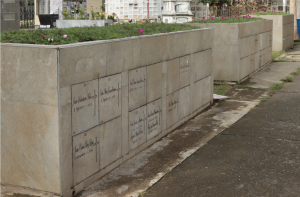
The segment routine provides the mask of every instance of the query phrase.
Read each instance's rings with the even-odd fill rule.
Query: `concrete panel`
[[[80,133],[89,129],[99,124],[98,105],[98,80],[92,80],[94,81],[90,81],[78,84],[72,86],[72,134],[74,135]]]
[[[158,36],[154,37],[145,37],[142,39],[140,39],[140,50],[141,48],[140,52],[141,66],[145,66],[153,64],[166,60],[166,56],[167,50],[166,52],[167,42],[167,36]]]
[[[193,112],[202,107],[200,106],[203,106],[203,86],[204,88],[203,84],[204,80],[205,79],[200,80],[194,83],[194,89],[193,93],[194,91],[193,104]]]
[[[200,51],[209,49],[213,47],[214,43],[214,38],[215,40],[214,33],[214,29],[208,29],[204,31],[203,30],[202,43],[203,47],[202,50],[198,50]],[[199,51],[194,51],[197,52]]]
[[[59,81],[59,86],[60,88],[87,81],[100,78],[106,75],[106,53],[107,51],[106,44],[96,44],[94,45],[83,46],[79,46],[73,47],[60,49],[60,55],[59,76],[60,80]]]
[[[253,35],[249,36],[248,40],[249,39],[248,43],[249,41],[249,49],[250,55],[255,53],[256,52],[255,47],[255,37],[256,36]]]
[[[204,78],[202,83],[203,87],[203,102],[202,100],[203,104],[202,106],[210,102],[211,101],[212,93],[213,95],[212,90],[213,83],[212,85],[212,83],[211,76],[207,76],[209,77]]]
[[[203,70],[204,72],[203,66],[204,68],[204,53],[203,51],[201,52],[195,53],[194,56],[194,63],[193,74],[192,74],[195,82],[196,81],[197,81],[201,79],[204,75]]]
[[[211,24],[206,24],[207,26],[205,27],[214,28],[214,36],[212,37],[214,45],[214,46],[227,45],[238,45],[239,33],[239,29],[238,24],[229,23],[217,24],[209,23]],[[210,36],[204,33],[203,38],[204,41],[207,37],[209,38]],[[204,47],[203,50],[205,49]]]
[[[128,144],[129,138],[129,111],[129,97],[128,78],[128,71],[122,73],[122,155],[124,155],[128,153],[129,151],[129,142]]]
[[[254,72],[256,70],[255,67],[255,54],[251,54],[250,57],[250,73]]]
[[[179,120],[181,120],[186,117],[190,114],[190,100],[189,96],[186,95],[190,95],[189,90],[190,92],[190,87],[188,86],[179,90],[179,104],[180,102],[179,109]]]
[[[121,74],[117,74],[112,76],[106,77],[99,79],[99,111],[100,125],[104,122],[108,121],[121,115],[122,94],[121,87]]]
[[[1,182],[8,184],[32,188],[51,192],[60,193],[60,158],[58,122],[58,107],[20,102],[14,102],[1,100]]]
[[[158,63],[150,66],[147,66],[147,103],[148,103],[157,99],[161,97],[162,93],[162,86],[161,82],[162,78],[162,63]]]
[[[20,102],[25,102],[32,103],[55,106],[58,106],[57,80],[57,51],[54,49],[37,48],[19,47],[15,47],[1,46],[1,86],[2,90],[1,98],[5,100]],[[34,62],[32,54],[36,57]]]
[[[136,148],[142,144],[146,142],[146,129],[147,108],[148,107],[144,106],[133,111],[129,112],[129,149],[132,150]]]
[[[167,96],[167,103],[166,107],[167,109],[166,118],[167,124],[167,129],[171,127],[173,125],[179,121],[179,91],[177,91]]]
[[[211,75],[212,71],[212,60],[213,58],[212,53],[212,49],[208,49],[210,50],[203,51],[203,72],[202,70],[203,75],[202,78],[206,77],[210,75]]]
[[[214,80],[237,81],[240,79],[238,78],[239,74],[239,60],[240,62],[239,53],[239,47],[237,46],[218,46],[220,47],[215,47],[213,53],[213,66],[214,66],[213,70],[214,76]],[[217,55],[214,54],[219,54]]]
[[[184,56],[180,58],[180,66],[179,70],[180,74],[179,73],[180,77],[179,84],[180,82],[180,88],[182,88],[190,84],[190,55],[187,56]]]
[[[100,149],[99,145],[100,137],[99,127],[96,127],[92,129],[77,135],[73,137],[73,167],[74,183],[75,185],[87,178],[93,174],[100,170],[100,160],[99,162]]]
[[[124,41],[115,41],[117,42],[113,42],[107,43],[106,50],[106,63],[107,75],[111,75],[119,73],[121,73],[123,69],[123,67],[129,67],[124,65],[125,56],[128,54],[130,56],[133,55],[129,53],[131,51],[126,52],[125,49],[126,48],[127,50],[127,46],[126,46]]]
[[[147,140],[149,140],[154,137],[160,133],[161,133],[162,125],[162,99],[159,99],[147,104]]]
[[[168,36],[167,41],[168,50],[167,51],[167,57],[168,59],[172,59],[190,54],[191,53],[193,53],[196,48],[198,48],[197,44],[197,40],[200,40],[201,39],[197,32],[190,32],[186,34],[181,33],[173,34],[175,35]],[[196,39],[196,40],[193,40],[193,38]]]
[[[250,74],[250,56],[246,57],[240,60],[240,79],[242,79],[248,75]]]
[[[170,60],[166,62],[167,64],[167,94],[173,93],[174,92],[178,90],[179,90],[180,85],[179,82],[180,75],[179,72],[179,58],[175,58],[177,59]]]
[[[139,107],[146,104],[146,67],[143,67],[141,68],[129,71],[129,111],[130,111]]]
[[[73,185],[73,167],[72,165],[73,161],[72,146],[71,123],[72,120],[71,115],[72,108],[70,102],[69,104],[62,106],[60,112],[60,123],[61,143],[61,167],[62,191],[65,192],[71,189]]]
[[[122,156],[122,119],[123,118],[119,117],[103,124],[99,126],[100,132],[100,169],[102,169],[112,163],[118,159]]]

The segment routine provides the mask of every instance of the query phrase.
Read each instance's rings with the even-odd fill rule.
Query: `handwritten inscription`
[[[73,109],[74,112],[78,112],[82,109],[86,108],[87,107],[92,107],[94,102],[94,115],[96,115],[96,98],[97,100],[96,90],[94,90],[94,94],[92,95],[91,93],[87,93],[87,95],[80,95],[77,97],[73,97],[72,107],[73,106],[74,106]],[[87,103],[87,105],[85,101],[89,102]],[[82,103],[84,104],[81,104]],[[79,105],[76,105],[77,104]]]
[[[110,120],[121,115],[121,85],[121,74],[119,74],[112,76],[103,78],[99,80],[99,96],[100,116],[100,124],[102,123]]]
[[[182,65],[180,65],[180,72],[181,74],[187,72],[188,72],[188,70],[190,66],[188,63],[188,61],[186,64]]]
[[[143,78],[141,77],[137,79],[134,79],[130,80],[130,89],[129,91],[131,92],[135,91],[139,89],[143,89],[143,87],[145,91],[146,90],[145,86],[146,78],[146,77],[145,74]]]
[[[85,157],[90,154],[95,154],[96,161],[97,163],[97,146],[99,143],[99,142],[96,136],[94,139],[91,138],[82,143],[80,143],[74,147],[74,160],[81,159]]]
[[[129,111],[131,111],[145,104],[146,104],[146,89],[147,82],[146,71],[146,67],[145,67],[130,71],[129,72],[128,90],[129,92]]]
[[[147,140],[148,140],[159,134],[161,131],[161,120],[162,106],[161,108],[162,103],[161,100],[163,99],[159,99],[155,101],[154,101],[151,103],[147,104]]]
[[[72,88],[72,133],[75,134],[85,131],[99,124],[98,115],[98,80],[94,80],[92,81],[86,82],[79,84],[73,85]]]
[[[74,178],[74,182],[79,182],[83,180],[100,170],[100,163],[99,159],[100,147],[100,138],[99,127],[94,127],[94,128],[82,133],[75,136],[73,136],[73,166]]]
[[[168,105],[168,111],[170,112],[178,108],[177,107],[177,106],[179,102],[177,97],[177,100],[175,99],[169,102]]]
[[[131,149],[138,147],[138,146],[146,141],[146,107],[142,107],[132,112],[130,112],[129,117],[129,121],[130,145]]]

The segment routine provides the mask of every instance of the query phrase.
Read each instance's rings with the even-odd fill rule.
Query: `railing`
[[[28,6],[24,7],[20,7],[20,27],[23,28],[34,28],[34,6]]]

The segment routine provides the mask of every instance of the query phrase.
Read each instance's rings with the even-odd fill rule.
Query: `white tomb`
[[[192,17],[193,15],[190,8],[190,4],[191,0],[164,0],[163,3],[163,9],[162,18],[164,23],[184,23],[190,21],[192,21]]]

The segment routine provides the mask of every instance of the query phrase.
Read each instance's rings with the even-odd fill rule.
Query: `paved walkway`
[[[233,197],[256,197],[260,196],[281,197],[296,197],[300,196],[300,76],[298,75],[293,83],[286,83],[283,89],[279,91],[271,97],[258,105],[237,122],[215,137],[191,156],[175,168],[157,183],[142,194],[148,197]],[[300,66],[299,62],[279,62],[266,69],[249,80],[251,83],[259,82],[259,88],[274,82],[279,82],[280,75],[282,79],[288,73],[283,73],[286,68],[293,70]]]

